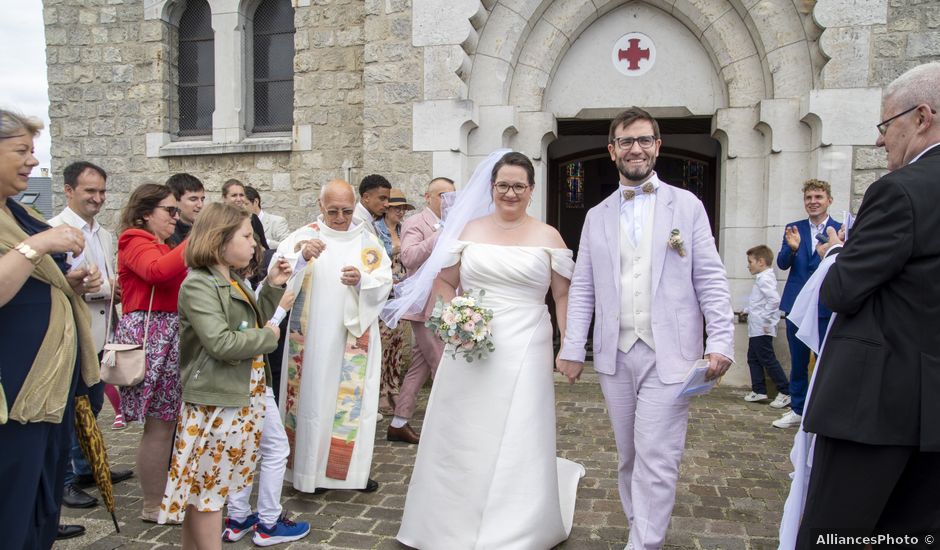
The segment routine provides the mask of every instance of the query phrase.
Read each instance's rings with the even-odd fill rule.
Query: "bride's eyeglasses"
[[[510,184],[506,182],[496,182],[493,186],[500,195],[506,195],[511,188],[515,195],[520,195],[526,191],[530,186],[527,184],[520,183]]]

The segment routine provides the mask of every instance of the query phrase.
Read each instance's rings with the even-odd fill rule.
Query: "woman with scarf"
[[[39,164],[33,154],[33,142],[42,127],[41,121],[0,109],[0,351],[0,450],[0,519],[4,526],[3,547],[22,549],[50,549],[56,537],[70,440],[67,422],[74,422],[73,394],[99,381],[96,349],[92,338],[88,310],[84,305],[80,294],[99,290],[102,281],[96,268],[80,265],[70,271],[66,254],[80,255],[85,245],[81,231],[66,225],[52,228],[36,213],[18,203],[12,198],[27,189],[29,173]]]

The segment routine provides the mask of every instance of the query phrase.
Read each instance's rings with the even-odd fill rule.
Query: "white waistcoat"
[[[653,215],[650,211],[646,217],[639,246],[634,245],[632,235],[632,227],[627,227],[621,217],[620,230],[620,267],[621,287],[620,330],[618,344],[618,350],[628,352],[639,338],[651,348],[655,350],[651,325],[651,302],[652,278],[651,249],[653,225]]]

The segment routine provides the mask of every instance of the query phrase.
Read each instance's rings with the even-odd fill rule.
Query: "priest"
[[[336,180],[322,186],[319,201],[321,214],[316,221],[297,230],[280,243],[271,266],[282,256],[293,264],[295,273],[287,284],[296,296],[290,319],[284,362],[286,373],[282,378],[280,391],[282,416],[290,445],[287,479],[301,492],[313,492],[318,489],[352,489],[372,492],[379,486],[369,475],[372,460],[377,412],[382,354],[377,320],[392,287],[391,262],[378,238],[353,220],[356,204],[353,188],[347,182]]]

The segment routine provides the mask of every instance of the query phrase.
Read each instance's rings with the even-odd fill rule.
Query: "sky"
[[[35,142],[36,156],[41,164],[33,171],[32,176],[40,176],[40,168],[49,168],[51,163],[48,110],[49,106],[44,31],[41,0],[0,0],[0,76],[0,107],[42,119],[46,125]]]

